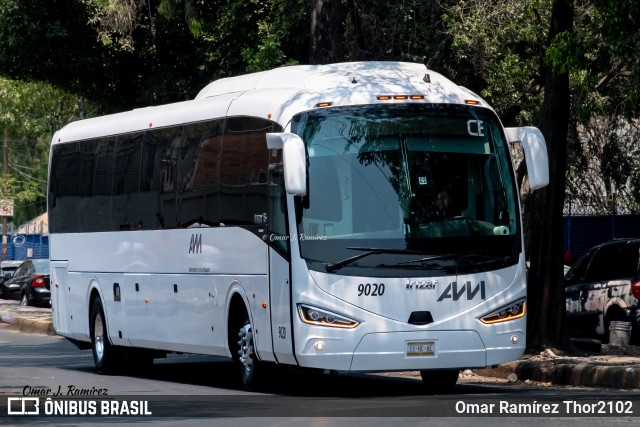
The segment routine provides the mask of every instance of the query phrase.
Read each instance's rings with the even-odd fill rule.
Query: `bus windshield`
[[[362,274],[361,268],[428,268],[427,259],[440,259],[432,265],[451,264],[473,252],[514,265],[520,250],[519,216],[516,190],[508,147],[495,114],[488,109],[458,105],[392,104],[321,109],[303,113],[294,118],[291,129],[305,141],[308,158],[308,193],[298,202],[297,217],[300,252],[311,268],[325,271],[328,266],[345,265],[345,274]],[[432,255],[426,258],[415,258],[417,254]],[[462,257],[451,256],[458,253],[466,255]]]

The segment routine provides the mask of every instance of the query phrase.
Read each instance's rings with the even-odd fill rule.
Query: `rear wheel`
[[[28,300],[28,296],[27,298],[26,292],[22,292],[21,297],[19,303],[20,306],[27,306],[29,305]]]
[[[106,320],[100,298],[98,297],[93,302],[91,310],[90,323],[91,345],[95,365],[99,372],[104,373],[108,373],[115,370],[119,357],[119,353],[115,347],[110,344],[108,336]]]
[[[453,391],[458,380],[459,370],[455,369],[456,370],[424,370],[420,371],[424,386],[428,393],[447,393]]]

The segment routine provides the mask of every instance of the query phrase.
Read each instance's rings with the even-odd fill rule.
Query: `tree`
[[[31,80],[47,82],[70,92],[96,99],[109,100],[115,104],[125,96],[112,90],[113,85],[121,78],[127,78],[126,74],[119,75],[118,62],[97,40],[93,29],[87,25],[89,15],[87,10],[79,0],[0,0],[0,75],[14,79]]]
[[[449,67],[451,37],[446,33],[443,13],[458,0],[441,0],[436,2],[408,1],[392,2],[381,0],[354,0],[343,4],[344,14],[344,57],[348,60],[397,60],[424,63],[438,71],[449,73],[453,69]]]
[[[265,69],[296,62],[301,59],[306,60],[308,28],[301,29],[308,16],[304,0],[254,0],[214,1],[206,2],[187,0],[83,0],[93,10],[91,19],[102,42],[120,55],[131,54],[148,56],[155,63],[152,69],[144,71],[145,81],[154,76],[154,89],[142,84],[143,89],[150,93],[157,92],[164,81],[173,83],[187,75],[196,75],[187,82],[191,90],[181,100],[192,96],[210,81],[220,78]],[[176,91],[169,85],[166,98]],[[171,56],[160,55],[167,50],[173,51]],[[176,71],[167,77],[169,68]],[[167,101],[157,98],[154,103]]]
[[[104,43],[104,36],[99,39],[96,29],[88,24],[97,6],[82,0],[0,0],[0,74],[14,79],[44,81],[102,105],[102,114],[138,107],[184,100],[191,98],[216,75],[213,71],[223,67],[204,38],[194,39],[183,18],[175,19],[156,13],[150,15],[147,8],[141,9],[138,24],[132,29],[131,36],[135,50],[124,49],[116,43]],[[234,21],[228,17],[215,17],[215,22]],[[241,59],[241,49],[229,53]],[[159,1],[149,0],[149,4],[157,6]],[[148,23],[153,19],[153,27]],[[239,29],[235,34],[243,34]]]
[[[548,37],[549,47],[545,71],[544,99],[540,114],[541,130],[546,139],[549,158],[549,185],[531,196],[538,201],[530,204],[528,230],[531,243],[528,297],[529,314],[528,319],[528,345],[532,348],[548,347],[553,346],[568,347],[568,339],[566,333],[566,312],[562,279],[563,273],[562,218],[564,199],[567,145],[567,138],[570,121],[569,57],[557,53],[562,51],[555,49],[571,35],[573,24],[573,0],[553,0]]]
[[[344,57],[343,52],[342,40],[343,28],[343,17],[341,4],[341,0],[312,0],[311,23],[311,45],[309,62],[312,64],[324,64],[342,61]]]
[[[612,212],[640,212],[639,168],[637,160],[638,117],[640,94],[640,58],[635,51],[640,38],[640,5],[634,0],[610,1],[606,0],[576,1],[576,21],[573,36],[564,42],[564,49],[572,49],[571,91],[572,95],[572,120],[569,142],[569,164],[567,194],[573,212],[608,214]]]
[[[75,97],[50,85],[42,83],[28,83],[0,78],[0,135],[7,144],[8,163],[4,163],[2,168],[9,172],[0,176],[0,198],[14,200],[14,223],[20,224],[45,211],[47,167],[50,140],[54,132],[65,124],[78,116],[78,103]]]
[[[532,268],[530,284],[531,344],[535,346],[566,344],[560,321],[563,312],[562,269],[558,267],[562,257],[561,229],[559,223],[562,214],[557,205],[564,192],[563,169],[567,171],[567,188],[570,196],[595,206],[603,213],[612,212],[612,201],[632,211],[638,204],[635,198],[640,194],[640,167],[633,159],[637,158],[638,112],[640,59],[634,47],[640,40],[640,5],[632,0],[568,0],[561,13],[557,1],[543,0],[529,1],[463,0],[446,11],[445,18],[454,53],[451,62],[458,71],[456,80],[478,92],[496,108],[506,125],[521,124],[537,124],[548,138],[551,160],[552,185],[538,194],[528,194],[522,186],[526,230],[525,237]],[[565,88],[548,93],[548,85],[558,83],[560,74],[567,74],[570,97],[561,102],[560,95],[566,96]],[[550,16],[553,12],[573,15],[571,30],[559,31],[560,19]],[[561,143],[566,131],[550,128],[564,120],[567,99],[570,112],[566,130],[567,143]],[[519,165],[519,176],[524,177],[524,163]],[[562,108],[557,116],[550,117],[554,108]],[[556,75],[549,75],[549,65],[557,71]],[[562,160],[567,151],[569,162]]]

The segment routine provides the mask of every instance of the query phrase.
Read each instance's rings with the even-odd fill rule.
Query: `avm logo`
[[[192,234],[188,253],[202,253],[202,234]]]

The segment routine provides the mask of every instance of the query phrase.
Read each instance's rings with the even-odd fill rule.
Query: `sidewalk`
[[[528,380],[562,385],[622,389],[640,389],[640,346],[630,346],[625,348],[604,346],[602,354],[573,357],[555,355],[550,349],[538,355],[526,355],[520,360],[502,364],[497,367],[474,370],[476,375],[506,379],[512,382]],[[51,308],[20,307],[17,301],[0,300],[0,321],[10,324],[9,328],[23,332],[56,335],[51,322]]]
[[[22,307],[18,305],[18,301],[0,299],[0,323],[6,323],[10,325],[9,329],[17,330],[22,332],[55,335],[55,331],[52,324],[52,313],[51,308],[29,307]]]
[[[561,356],[554,354],[552,350],[547,350],[538,355],[526,355],[519,360],[502,364],[495,368],[487,368],[473,371],[478,375],[504,378],[512,382],[519,381],[533,381],[544,382],[561,385],[617,389],[640,389],[640,346],[630,346],[625,348],[602,345],[602,354],[578,356]]]

